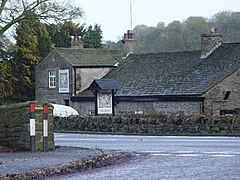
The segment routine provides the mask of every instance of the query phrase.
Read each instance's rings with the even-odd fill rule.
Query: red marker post
[[[35,135],[35,104],[34,102],[30,102],[29,109],[30,107],[30,142],[31,150],[32,152],[36,151]]]
[[[44,112],[43,113],[43,148],[44,152],[48,151],[48,103],[44,103],[43,108]]]

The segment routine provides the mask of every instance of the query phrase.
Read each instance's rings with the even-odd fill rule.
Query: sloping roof
[[[55,49],[60,56],[62,57],[72,65],[75,66],[80,66],[84,67],[85,66],[112,66],[117,63],[120,58],[121,60],[122,55],[121,51],[109,51],[105,49],[88,49],[70,48],[55,48]]]
[[[240,43],[227,43],[222,45],[212,53],[209,57],[204,59],[200,58],[202,52],[198,51],[187,52],[165,53],[143,54],[130,55],[125,61],[120,63],[118,67],[114,69],[104,77],[114,79],[117,81],[120,87],[116,95],[119,96],[138,96],[161,95],[200,95],[202,94],[240,68]]]
[[[97,85],[100,89],[105,90],[115,90],[119,89],[119,87],[116,81],[112,79],[95,79],[90,86],[90,88],[94,88],[95,90],[96,86]]]

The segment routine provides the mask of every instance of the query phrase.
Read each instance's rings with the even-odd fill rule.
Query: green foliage
[[[240,40],[240,12],[223,11],[223,12],[218,13],[211,18],[210,21],[214,26],[219,28],[223,35],[223,40],[226,42],[239,42]]]
[[[46,29],[45,25],[35,18],[35,15],[33,14],[31,19],[24,20],[17,26],[16,31],[15,40],[16,38],[15,52],[11,60],[9,61],[11,74],[14,78],[12,78],[11,83],[13,90],[12,94],[7,98],[14,99],[15,102],[30,100],[33,100],[35,95],[35,67],[42,59],[44,57],[49,53],[53,46],[53,45]]]
[[[91,25],[89,26],[84,34],[82,39],[84,43],[84,47],[87,48],[102,48],[103,46],[101,38],[102,40],[102,33],[101,26],[97,24],[95,24],[94,27],[94,29]]]
[[[84,42],[84,48],[101,48],[103,47],[102,40],[102,33],[101,26],[97,24],[93,27],[90,25],[89,27],[85,27],[85,24],[79,25],[81,24],[76,24],[71,21],[65,21],[64,23],[52,24],[47,26],[47,29],[52,39],[52,40],[56,47],[70,47],[70,40],[71,36],[79,36],[81,37],[83,42]]]
[[[29,1],[21,0],[23,1],[15,0],[4,0],[0,1],[0,14],[1,18],[0,25],[0,36],[2,36],[4,32],[5,32],[14,25],[19,23],[24,20],[30,19],[32,15],[34,12],[36,19],[37,19],[62,21],[77,18],[82,16],[83,12],[81,8],[77,7],[72,4],[69,3],[69,1],[60,1],[60,2],[49,0],[35,0]]]
[[[159,22],[156,27],[149,27],[145,25],[138,25],[134,28],[134,32],[136,36],[137,42],[137,53],[162,52],[188,51],[199,50],[201,47],[201,40],[200,38],[201,34],[208,33],[210,32],[211,27],[218,27],[223,36],[223,42],[240,42],[240,12],[223,11],[215,15],[210,19],[202,17],[190,17],[182,22],[178,21],[174,21],[170,23],[166,26],[163,22]]]
[[[37,37],[38,45],[39,55],[42,59],[47,56],[50,51],[53,47],[54,44],[52,42],[51,37],[50,37],[45,24],[38,22],[38,27],[36,27]]]
[[[63,23],[53,24],[47,25],[47,30],[52,39],[53,42],[56,47],[70,47],[70,36],[72,36],[76,35],[78,31],[78,27],[79,25],[74,23],[71,21],[66,21]]]

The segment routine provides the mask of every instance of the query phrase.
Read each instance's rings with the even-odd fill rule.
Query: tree
[[[37,19],[47,20],[52,19],[59,21],[65,20],[68,19],[73,19],[82,16],[83,12],[81,8],[72,5],[68,2],[63,2],[65,1],[58,2],[55,0],[1,0],[0,3],[0,36],[15,24],[19,23],[24,20],[31,18],[32,13],[34,13],[35,14]]]
[[[75,23],[71,21],[66,21],[62,23],[52,24],[47,25],[47,30],[52,39],[52,41],[56,47],[70,47],[70,36],[83,36],[85,32],[85,24],[80,25]]]
[[[10,62],[11,66],[11,73],[15,79],[13,79],[12,83],[14,91],[12,98],[16,101],[23,101],[30,100],[34,99],[35,93],[35,67],[46,54],[48,54],[53,46],[50,38],[44,24],[39,21],[41,20],[36,19],[34,14],[32,14],[31,19],[26,19],[20,22],[16,30],[16,35],[15,37],[16,41],[16,45],[15,47],[16,51],[13,58]]]
[[[50,37],[48,32],[46,28],[46,25],[42,23],[41,24],[39,20],[37,23],[38,25],[35,30],[37,34],[37,42],[38,40],[37,44],[38,44],[39,55],[41,58],[42,59],[46,56],[47,56],[50,51],[54,46],[54,44],[52,42],[51,37]]]
[[[82,39],[84,43],[84,47],[87,48],[101,48],[103,47],[102,40],[102,33],[101,26],[97,24],[96,25],[95,23],[94,28],[90,25],[87,29],[82,38]]]
[[[144,53],[153,52],[157,52],[162,51],[162,49],[164,45],[165,44],[161,42],[163,42],[166,40],[165,28],[165,24],[161,22],[159,23],[158,23],[157,27],[149,27],[145,25],[139,25],[135,27],[133,31],[136,36],[137,42],[137,52]]]
[[[189,17],[188,19],[183,22],[184,34],[184,38],[185,42],[186,50],[193,50],[200,49],[201,43],[201,39],[200,35],[205,33],[209,32],[210,28],[206,18],[200,17]]]
[[[10,53],[9,52],[11,51],[8,51],[10,46],[12,45],[12,44],[8,38],[4,35],[0,36],[0,61],[6,61],[9,57]]]
[[[0,105],[4,102],[4,98],[12,94],[13,92],[12,80],[15,78],[11,75],[9,63],[7,62],[0,61]]]
[[[48,29],[49,34],[52,38],[53,42],[54,43],[56,47],[70,47],[70,37],[73,36],[79,36],[81,37],[83,42],[84,42],[84,48],[101,48],[103,47],[102,40],[102,33],[101,26],[97,24],[94,27],[92,26],[85,27],[85,24],[80,25],[75,23],[71,21],[65,21],[64,23],[52,24],[47,26],[47,31]]]
[[[240,40],[240,12],[223,11],[223,12],[218,13],[211,18],[210,21],[211,25],[214,27],[218,27],[220,31],[223,35],[223,40],[226,42],[239,42]]]

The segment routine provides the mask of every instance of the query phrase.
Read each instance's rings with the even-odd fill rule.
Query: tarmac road
[[[139,158],[125,163],[82,173],[73,174],[56,178],[59,179],[129,179],[181,179],[240,179],[240,137],[197,137],[151,136],[137,136],[103,135],[73,134],[66,134],[56,133],[55,136],[56,144],[63,146],[73,146],[91,148],[99,148],[113,150],[118,150],[138,153],[145,156],[139,156]]]

